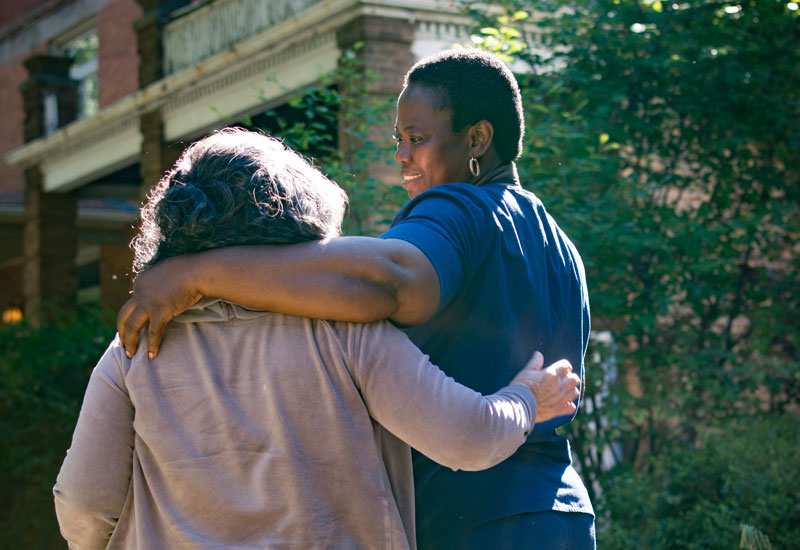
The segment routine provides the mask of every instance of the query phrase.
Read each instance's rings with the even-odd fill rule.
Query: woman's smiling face
[[[453,133],[450,109],[434,109],[434,102],[438,97],[437,92],[432,88],[417,84],[411,84],[403,91],[398,99],[395,132],[397,147],[394,158],[401,165],[402,186],[408,193],[410,200],[424,191],[441,184],[455,182],[466,182],[470,180],[469,166],[470,150],[468,129]]]

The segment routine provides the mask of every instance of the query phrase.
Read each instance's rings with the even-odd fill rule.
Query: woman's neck
[[[479,176],[472,179],[471,183],[475,185],[481,185],[498,182],[515,184],[519,186],[519,179],[515,164],[512,162],[505,164],[497,164],[487,170],[482,167]]]

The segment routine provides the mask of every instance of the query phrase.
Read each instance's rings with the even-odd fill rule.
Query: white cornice
[[[44,164],[46,189],[53,191],[74,188],[125,160],[133,160],[141,153],[130,133],[134,123],[138,137],[138,118],[143,114],[164,106],[166,115],[165,128],[168,140],[181,139],[204,126],[208,127],[238,113],[222,108],[215,114],[193,111],[192,116],[199,116],[202,120],[178,122],[178,117],[171,121],[168,114],[201,97],[219,98],[221,91],[230,92],[232,82],[239,83],[256,68],[275,67],[274,60],[284,52],[296,51],[301,55],[308,50],[303,44],[318,44],[322,39],[328,57],[338,53],[330,38],[337,29],[360,15],[375,15],[404,19],[417,23],[424,21],[436,24],[460,24],[456,3],[451,0],[326,0],[223,52],[201,62],[190,68],[162,79],[101,110],[97,115],[71,123],[49,136],[41,138],[10,151],[4,158],[10,164],[23,167]],[[117,140],[117,147],[125,147],[108,157],[106,168],[98,165],[79,173],[79,160],[94,143],[96,149],[108,136],[128,136]],[[300,82],[300,74],[280,83],[283,87],[310,84],[319,74],[305,74],[306,82]],[[59,174],[58,161],[71,162],[73,173],[66,170]],[[298,68],[308,72],[313,67],[307,62]],[[286,89],[277,89],[271,92],[275,98]]]
[[[91,135],[116,126],[125,125],[129,121],[155,109],[173,97],[191,92],[194,88],[218,79],[239,68],[244,60],[268,54],[281,47],[312,39],[315,35],[328,29],[337,27],[358,14],[356,0],[332,0],[320,4],[228,50],[179,73],[164,78],[103,109],[94,116],[76,121],[49,135],[26,144],[7,153],[5,159],[10,165],[29,166],[37,163],[55,150],[65,146],[74,141],[86,139]]]

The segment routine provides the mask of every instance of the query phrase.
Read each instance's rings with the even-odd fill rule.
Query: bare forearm
[[[401,240],[360,237],[343,237],[333,239],[288,245],[226,247],[194,255],[171,258],[146,270],[137,278],[133,295],[120,310],[117,323],[118,331],[129,357],[136,353],[140,331],[147,325],[150,357],[156,357],[165,325],[175,316],[187,310],[203,296],[222,298],[255,309],[263,309],[291,315],[355,322],[367,322],[387,318],[402,324],[418,324],[426,321],[435,313],[439,298],[439,283],[437,274],[427,257],[413,245]]]
[[[187,273],[191,278],[188,284],[195,287],[200,294],[221,298],[253,308],[300,316],[359,322],[368,322],[393,316],[398,310],[397,266],[388,261],[380,251],[380,240],[357,237],[350,237],[291,245],[283,245],[221,248],[186,259],[194,263],[195,268]]]

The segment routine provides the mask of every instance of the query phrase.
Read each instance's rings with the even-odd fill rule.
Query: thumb
[[[544,359],[542,354],[538,351],[536,351],[531,358],[526,366],[528,368],[539,371],[542,370],[544,363]]]

